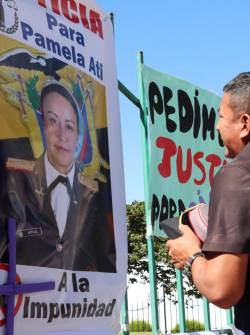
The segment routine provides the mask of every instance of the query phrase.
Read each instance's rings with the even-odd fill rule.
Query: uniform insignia
[[[28,229],[23,229],[19,231],[19,237],[31,237],[42,236],[42,229],[40,228],[32,228]]]
[[[9,170],[24,171],[29,172],[33,171],[35,164],[35,162],[33,161],[19,159],[13,158],[8,158],[8,159],[6,163],[6,168]]]
[[[98,192],[98,182],[89,178],[90,177],[87,177],[81,174],[78,174],[78,179],[81,184],[88,187],[95,192]]]
[[[43,197],[45,194],[42,187],[41,187],[40,191],[39,189],[35,189],[35,193],[39,196],[39,198]]]

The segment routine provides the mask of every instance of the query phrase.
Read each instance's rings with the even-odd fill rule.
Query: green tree
[[[128,272],[130,275],[130,283],[138,282],[138,277],[143,282],[148,282],[148,259],[147,252],[146,229],[145,215],[144,202],[140,202],[134,201],[133,203],[127,206],[128,236]],[[158,284],[164,287],[166,294],[173,295],[176,290],[175,270],[171,262],[166,249],[166,238],[156,237],[154,239],[154,244],[156,264],[156,279]],[[186,297],[193,296],[199,297],[200,296],[196,289],[188,281],[184,276],[184,282],[187,282],[184,286]]]

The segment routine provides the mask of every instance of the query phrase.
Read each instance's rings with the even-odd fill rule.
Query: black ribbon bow
[[[68,177],[65,177],[61,175],[58,175],[56,179],[52,182],[48,188],[48,192],[51,193],[54,188],[60,183],[62,183],[66,187],[68,195],[69,195],[70,199],[72,198],[72,190],[70,182]]]

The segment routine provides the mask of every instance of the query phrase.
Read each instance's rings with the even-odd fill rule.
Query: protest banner
[[[159,228],[159,221],[180,215],[183,210],[198,203],[208,203],[210,190],[213,178],[216,172],[225,164],[223,144],[216,129],[220,99],[218,96],[187,82],[159,72],[142,64],[143,87],[146,99],[147,109],[147,119],[149,150],[149,184],[148,207],[151,213],[151,221],[155,234],[159,236],[165,236]]]
[[[124,184],[120,171],[123,171],[117,82],[115,65],[113,27],[108,14],[103,13],[94,1],[12,0],[0,0],[0,7],[0,175],[1,183],[0,206],[0,258],[0,284],[6,283],[7,269],[3,262],[8,262],[6,231],[6,217],[14,217],[17,222],[16,240],[17,244],[17,277],[19,283],[33,283],[43,281],[55,281],[55,290],[16,296],[14,334],[116,334],[119,330],[119,319],[121,303],[126,289],[127,255]],[[3,299],[0,309],[0,334],[4,334],[5,309]]]

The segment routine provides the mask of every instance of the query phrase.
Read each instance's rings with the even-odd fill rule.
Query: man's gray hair
[[[230,95],[230,105],[234,112],[238,114],[245,113],[250,114],[250,72],[243,72],[238,75],[226,84],[223,89],[224,93],[229,93]]]

